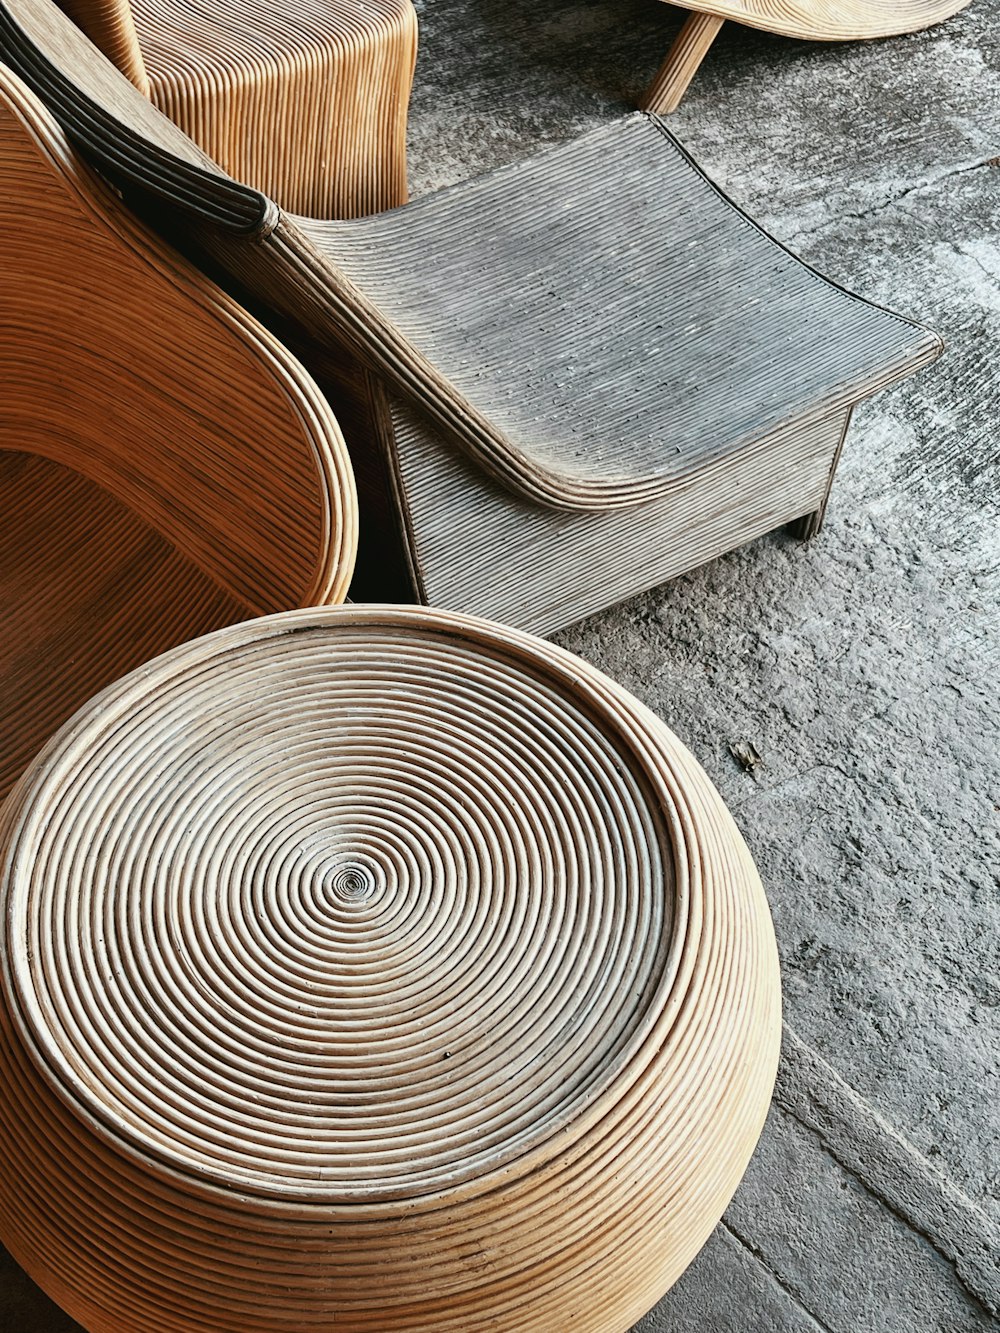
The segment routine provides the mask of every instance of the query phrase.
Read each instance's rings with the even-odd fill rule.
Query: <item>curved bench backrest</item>
[[[47,111],[17,77],[0,66],[0,185],[6,205],[0,216],[0,247],[9,258],[0,303],[0,375],[6,388],[0,411],[0,447],[43,455],[86,476],[139,514],[224,590],[255,614],[343,599],[350,577],[356,539],[356,505],[351,469],[338,426],[318,388],[286,350],[238,305],[147,231],[77,158]]]
[[[0,0],[0,57],[41,98],[72,141],[79,145],[89,162],[115,183],[137,188],[189,216],[196,223],[205,223],[234,233],[265,233],[276,225],[277,209],[263,194],[231,179],[182,132],[157,110],[52,0]]]

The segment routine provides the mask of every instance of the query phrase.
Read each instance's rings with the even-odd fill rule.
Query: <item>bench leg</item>
[[[825,501],[822,508],[802,516],[788,524],[787,530],[792,537],[804,541],[809,540],[818,535],[821,530],[825,514],[826,506]]]
[[[851,410],[845,416],[838,443],[834,453],[826,489],[821,505],[818,509],[805,514],[787,525],[787,531],[795,538],[806,541],[818,535],[822,528],[835,474],[851,419]]]
[[[660,114],[668,114],[677,108],[695,73],[725,20],[716,16],[693,11],[687,18],[641,103],[641,109]]]

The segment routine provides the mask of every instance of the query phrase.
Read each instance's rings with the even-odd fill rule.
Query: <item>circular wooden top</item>
[[[483,1188],[574,1138],[641,1075],[663,1043],[688,930],[687,859],[691,854],[659,739],[604,678],[549,644],[469,618],[416,609],[342,607],[291,613],[227,629],[168,654],[97,696],[54,741],[9,802],[2,831],[8,1002],[27,1044],[61,1098],[126,1156],[263,1200],[368,1204]]]
[[[872,39],[918,31],[948,19],[968,5],[971,0],[693,0],[686,0],[686,8],[734,21],[762,30],[802,40],[838,41]]]

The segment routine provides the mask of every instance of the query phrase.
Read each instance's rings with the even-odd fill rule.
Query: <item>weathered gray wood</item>
[[[440,381],[491,426],[505,455],[506,482],[528,496],[547,487],[551,502],[564,493],[568,509],[633,505],[669,492],[674,483],[792,422],[842,411],[932,357],[940,345],[934,334],[843,291],[807,267],[752,223],[711,184],[656,119],[638,114],[522,163],[421,200],[377,219],[299,223],[329,266],[374,308],[366,338],[383,346],[401,337],[412,350],[405,367],[421,377],[393,376],[398,391],[424,412],[433,412]],[[417,357],[433,366],[434,380],[424,381]]]
[[[632,509],[593,514],[569,513],[531,504],[495,483],[399,400],[393,402],[397,467],[397,495],[410,535],[417,599],[432,605],[468,610],[546,635],[627,596],[660,583],[799,517],[804,507],[819,509],[826,495],[832,459],[845,428],[846,413],[782,429],[695,476],[679,480],[669,495]],[[497,552],[502,552],[503,577],[497,577]]]
[[[840,290],[770,239],[712,185],[655,117],[635,115],[528,161],[379,217],[342,223],[307,220],[259,207],[254,222],[227,199],[217,219],[189,181],[190,161],[163,168],[165,148],[144,103],[141,117],[123,90],[89,74],[84,94],[50,33],[65,22],[48,0],[1,0],[23,17],[17,48],[70,131],[82,122],[79,142],[125,188],[165,202],[243,294],[292,331],[300,357],[325,371],[335,364],[355,386],[368,376],[351,445],[362,489],[362,509],[406,555],[391,561],[393,595],[407,566],[413,594],[485,609],[548,630],[780,524],[823,510],[840,443],[820,422],[843,423],[854,404],[934,359],[942,346],[935,334]],[[493,531],[495,544],[460,573],[468,530]],[[512,572],[528,563],[534,570],[530,608]],[[693,528],[718,509],[727,517],[698,540]],[[361,570],[368,595],[378,595],[380,570]],[[26,57],[25,23],[47,51]]]

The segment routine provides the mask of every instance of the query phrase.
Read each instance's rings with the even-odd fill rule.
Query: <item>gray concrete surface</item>
[[[775,1107],[745,1182],[708,1247],[635,1333],[956,1333],[1000,1327],[999,833],[1000,829],[1000,163],[1000,0],[974,0],[971,9],[931,32],[870,44],[808,46],[727,25],[671,125],[708,172],[762,223],[832,278],[939,329],[949,348],[936,367],[858,410],[823,534],[806,547],[779,533],[572,629],[560,639],[629,686],[673,726],[704,763],[741,823],[769,890],[782,955],[787,1029]],[[623,113],[653,73],[681,15],[656,0],[423,0],[421,53],[411,116],[411,176],[416,193],[478,173]],[[0,1331],[66,1333],[74,1327],[7,1260],[0,1264]],[[750,742],[763,761],[748,773],[730,750]]]
[[[670,125],[712,176],[761,223],[835,280],[939,329],[949,350],[931,371],[862,407],[849,438],[824,533],[806,548],[778,534],[576,627],[560,640],[627,684],[673,726],[704,763],[741,823],[768,887],[782,954],[787,1032],[776,1107],[745,1182],[710,1246],[639,1330],[657,1330],[952,1331],[995,1327],[1000,1295],[1000,1100],[998,811],[1000,807],[1000,161],[1000,4],[978,0],[938,29],[880,43],[799,44],[727,25]],[[427,0],[422,7],[424,50],[412,115],[414,189],[432,189],[622,114],[652,74],[681,16],[655,0],[530,4],[522,0]],[[747,773],[730,751],[750,742],[763,761]]]

